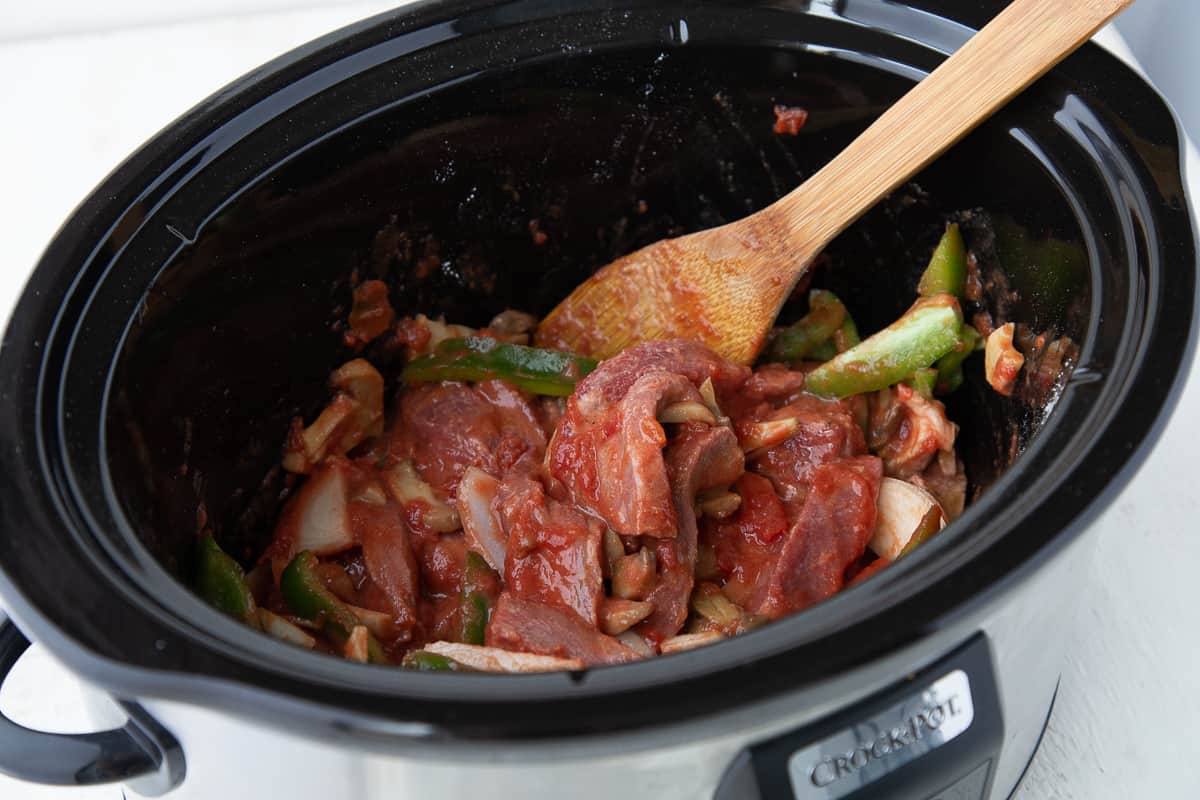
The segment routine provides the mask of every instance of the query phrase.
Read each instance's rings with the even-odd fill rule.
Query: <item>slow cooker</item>
[[[592,269],[648,241],[737,218],[777,198],[820,165],[1004,6],[995,2],[853,0],[611,3],[467,0],[418,4],[356,24],[279,58],[203,102],[130,157],[74,212],[48,248],[13,314],[0,355],[0,595],[14,618],[0,629],[0,676],[35,639],[126,712],[124,724],[96,734],[47,734],[0,717],[0,770],[28,780],[64,784],[125,783],[128,797],[441,797],[990,798],[1010,795],[1033,755],[1055,701],[1064,627],[1072,624],[1090,522],[1133,475],[1170,413],[1195,336],[1197,250],[1179,166],[1181,140],[1169,109],[1143,80],[1096,46],[1083,47],[833,244],[822,274],[873,327],[903,309],[932,234],[948,213],[975,209],[1032,243],[1002,259],[1003,296],[1012,317],[1071,338],[1080,350],[1061,386],[1000,398],[976,375],[951,402],[974,498],[963,517],[907,559],[812,609],[715,646],[631,665],[540,675],[428,674],[356,664],[291,647],[227,620],[186,588],[199,510],[230,552],[252,559],[280,499],[276,464],[289,419],[321,406],[354,271],[386,273],[401,307],[476,324],[508,305],[543,313]],[[794,138],[771,132],[775,104],[806,108],[810,121]]]

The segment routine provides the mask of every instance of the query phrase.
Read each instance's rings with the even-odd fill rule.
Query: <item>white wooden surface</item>
[[[261,0],[241,5],[223,0],[181,0],[167,24],[163,5],[139,0],[116,0],[106,4],[88,4],[73,16],[50,2],[34,9],[6,3],[0,6],[0,143],[0,319],[4,318],[41,250],[77,202],[126,154],[201,98],[268,59],[325,32],[395,5],[375,0],[287,9],[284,0]],[[1200,494],[1196,491],[1191,451],[1200,440],[1200,379],[1192,379],[1164,439],[1140,473],[1098,525],[1094,559],[1078,578],[1079,590],[1087,593],[1086,624],[1067,631],[1064,645],[1071,654],[1051,727],[1018,796],[1027,799],[1200,797],[1200,760],[1192,723],[1200,718],[1200,695],[1193,688],[1200,638],[1195,622],[1193,577],[1200,560]],[[1158,48],[1155,35],[1191,42],[1180,26],[1190,23],[1192,39],[1200,30],[1196,0],[1141,0],[1129,27],[1130,40],[1148,54],[1144,61],[1192,123],[1200,123],[1200,99],[1194,86],[1195,47]],[[4,687],[0,703],[16,719],[51,730],[86,731],[77,684],[36,646]],[[0,799],[69,800],[121,797],[113,787],[85,790],[35,787],[0,776]],[[1200,161],[1191,153],[1192,196],[1200,198]],[[1174,27],[1154,10],[1182,8],[1181,22]],[[1113,49],[1125,53],[1125,43],[1108,30],[1100,38]],[[265,9],[260,13],[232,15],[234,7]]]

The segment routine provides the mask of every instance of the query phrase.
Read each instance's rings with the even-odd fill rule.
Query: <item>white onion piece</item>
[[[300,646],[311,649],[316,646],[316,639],[307,633],[298,626],[266,609],[261,607],[256,610],[262,630],[279,639]]]
[[[315,472],[301,487],[295,501],[295,528],[289,558],[304,550],[308,550],[319,556],[335,554],[351,547],[355,544],[347,511],[347,480],[344,470],[337,464],[328,464]]]
[[[491,568],[503,576],[507,542],[499,517],[492,504],[501,483],[484,471],[476,467],[469,467],[459,482],[456,503],[468,548],[481,554]]]
[[[395,625],[391,615],[370,609],[347,604],[347,607],[372,634],[381,639],[390,639],[395,638]]]
[[[937,506],[943,527],[945,519],[940,506],[932,495],[923,489],[905,481],[885,476],[881,483],[876,506],[877,512],[876,524],[869,546],[876,555],[893,561],[899,556],[930,509]]]
[[[402,505],[416,501],[424,502],[423,521],[431,529],[440,533],[453,532],[461,527],[459,516],[455,508],[436,496],[431,486],[421,479],[411,461],[403,461],[383,474],[389,492]]]
[[[520,652],[509,651],[491,647],[441,641],[425,645],[423,650],[451,659],[469,668],[489,672],[514,673],[544,672],[562,670],[574,670],[583,669],[585,665],[581,660]]]

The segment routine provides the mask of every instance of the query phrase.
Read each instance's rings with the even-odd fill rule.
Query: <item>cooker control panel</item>
[[[913,798],[917,800],[986,800],[992,779],[993,766],[1003,738],[1003,727],[987,640],[981,633],[941,661],[856,706],[820,722],[751,747],[734,762],[715,795],[717,800],[758,797],[762,800],[829,800],[888,797]]]

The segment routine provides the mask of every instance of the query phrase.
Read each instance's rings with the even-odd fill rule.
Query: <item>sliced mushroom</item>
[[[699,388],[699,392],[704,402],[716,419],[718,425],[730,425],[730,419],[723,414],[716,397],[715,390],[711,377],[707,377]]]
[[[338,445],[342,453],[352,448],[365,438],[380,435],[383,430],[384,413],[383,408],[384,381],[380,373],[367,360],[359,358],[350,361],[340,367],[332,374],[330,379],[332,386],[349,396],[358,403],[359,408],[356,415],[354,428],[346,431]]]
[[[383,379],[376,369],[364,359],[355,359],[343,365],[331,375],[331,383],[338,392],[313,423],[306,428],[294,430],[289,439],[282,463],[284,468],[292,473],[307,474],[328,455],[346,453],[367,438],[381,434],[383,429]]]
[[[359,413],[359,404],[349,396],[339,393],[322,411],[315,421],[306,428],[302,428],[300,418],[295,419],[293,432],[289,437],[287,448],[282,460],[282,465],[287,471],[299,474],[307,474],[331,451],[335,438],[340,430]]]
[[[741,623],[744,613],[742,609],[727,598],[717,585],[705,582],[698,585],[692,596],[690,606],[695,613],[724,630],[736,631],[737,626]]]
[[[999,393],[1006,396],[1011,396],[1019,372],[1024,363],[1024,356],[1013,346],[1014,324],[1010,322],[995,329],[987,338],[985,348],[985,376],[988,383]]]
[[[650,647],[643,638],[633,631],[626,631],[615,636],[616,639],[642,657],[651,657],[655,654],[653,648]]]
[[[388,300],[387,286],[382,280],[367,280],[354,289],[352,309],[349,315],[348,320],[352,339],[351,344],[366,344],[386,332],[391,325],[394,317],[394,312]]]
[[[734,492],[727,490],[719,489],[699,494],[697,500],[698,516],[705,516],[720,519],[726,519],[737,511],[741,505],[742,500],[741,496]]]
[[[487,327],[490,332],[505,341],[517,344],[528,344],[532,334],[537,327],[538,319],[529,313],[511,309],[507,309],[497,315],[488,323]]]
[[[612,573],[612,593],[619,598],[629,600],[642,600],[648,595],[653,587],[656,573],[656,559],[652,550],[643,546],[636,554],[622,556],[614,562]]]
[[[603,566],[605,570],[604,576],[611,578],[617,561],[626,555],[623,542],[618,534],[610,528],[606,528],[602,536],[602,551],[604,559]]]
[[[798,432],[801,426],[799,419],[792,417],[787,417],[779,419],[757,422],[744,426],[740,440],[741,449],[747,453],[778,444],[790,438]]]
[[[686,651],[717,642],[725,638],[721,633],[713,631],[698,633],[678,635],[665,640],[660,644],[660,652],[664,655]]]
[[[384,477],[388,490],[395,499],[403,505],[418,502],[423,503],[422,518],[425,525],[432,530],[441,533],[446,533],[458,530],[461,526],[458,512],[449,504],[435,495],[432,487],[420,477],[411,461],[406,460],[399,463],[384,473]]]
[[[599,622],[601,630],[605,633],[611,635],[616,635],[624,632],[646,618],[653,612],[654,606],[652,602],[628,600],[617,598],[605,598],[600,601],[599,612]]]
[[[479,552],[492,569],[503,575],[507,545],[507,541],[500,519],[492,505],[501,483],[484,471],[472,466],[465,471],[458,487],[456,502],[457,511],[464,531],[468,549]]]
[[[682,401],[668,405],[657,413],[657,420],[662,423],[683,423],[695,421],[715,426],[717,419],[713,413],[704,403],[693,401]]]
[[[585,668],[584,662],[578,659],[566,658],[503,650],[498,648],[443,641],[426,644],[423,650],[449,658],[469,668],[489,672],[514,673],[544,672],[562,670],[577,670]]]
[[[869,546],[875,554],[890,561],[898,558],[929,512],[935,508],[940,518],[939,526],[944,525],[944,515],[935,498],[925,490],[905,481],[884,476],[881,483],[876,506],[876,524]]]
[[[416,322],[424,326],[430,332],[430,337],[424,348],[418,353],[413,355],[423,355],[433,351],[443,341],[454,338],[462,338],[474,335],[476,330],[466,326],[450,324],[446,324],[443,319],[434,320],[427,317],[423,314],[418,314],[415,318]]]

